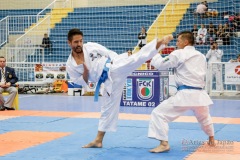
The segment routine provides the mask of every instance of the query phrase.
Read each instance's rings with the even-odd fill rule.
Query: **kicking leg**
[[[155,39],[144,46],[141,50],[125,59],[118,60],[114,61],[113,59],[113,64],[111,70],[113,72],[123,75],[127,75],[135,70],[148,60],[149,60],[159,53],[159,51],[165,48],[165,45],[169,43],[173,38],[173,36],[171,35],[167,35],[160,39]]]

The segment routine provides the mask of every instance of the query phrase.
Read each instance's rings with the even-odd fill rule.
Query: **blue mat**
[[[182,159],[194,151],[194,149],[187,150],[183,150],[183,141],[189,141],[193,140],[202,141],[206,141],[208,137],[204,133],[201,129],[199,123],[170,123],[169,142],[172,150],[167,153],[158,154],[148,153],[149,150],[159,145],[159,141],[147,138],[148,126],[148,121],[120,120],[119,123],[117,132],[111,132],[106,134],[103,144],[103,148],[97,149],[90,148],[86,149],[80,148],[94,139],[97,133],[98,119],[71,118],[53,117],[44,117],[26,116],[1,121],[1,133],[17,130],[44,131],[53,132],[71,132],[71,134],[67,136],[42,144],[9,154],[1,158],[1,160],[40,160],[88,160],[112,160],[110,159],[119,160],[146,160],[150,159],[153,160],[166,159],[177,160]],[[239,125],[214,124],[217,139],[240,141],[239,135],[240,131]]]

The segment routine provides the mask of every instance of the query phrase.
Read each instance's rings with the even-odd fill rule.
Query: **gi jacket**
[[[114,52],[99,44],[91,42],[89,42],[83,45],[84,60],[89,70],[89,81],[97,83],[99,79],[105,66],[106,65],[111,71],[111,66],[110,64],[106,64],[106,62],[109,58],[112,62],[118,55],[118,54]],[[68,59],[66,64],[66,68],[71,80],[75,83],[83,86],[84,87],[88,85],[84,80],[82,74],[83,76],[84,67],[83,69],[83,64],[77,65],[73,57],[71,52]],[[112,81],[109,73],[109,78],[107,81],[108,85],[104,87],[109,87],[109,90],[111,90],[111,84],[108,80]]]
[[[192,46],[187,46],[183,49],[180,49],[173,51],[170,55],[163,58],[160,54],[155,56],[152,60],[151,63],[155,68],[163,70],[167,70],[169,68],[173,68],[175,72],[174,74],[174,78],[177,85],[177,87],[183,85],[201,88],[205,88],[205,80],[207,65],[206,59],[204,55],[200,52],[194,49],[196,48]],[[173,103],[174,106],[191,107],[208,106],[212,104],[214,104],[213,103],[206,91],[204,89],[200,90],[192,89],[184,89],[179,91],[173,96],[169,98],[173,98]]]

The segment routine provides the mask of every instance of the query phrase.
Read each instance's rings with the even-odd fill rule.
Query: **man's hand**
[[[160,39],[159,38],[157,42],[156,49],[157,49],[163,44],[167,45],[170,41],[174,39],[172,34],[168,34],[170,35],[167,35]]]
[[[8,83],[2,84],[0,84],[0,87],[3,88],[8,88],[12,85],[11,84],[9,81]]]

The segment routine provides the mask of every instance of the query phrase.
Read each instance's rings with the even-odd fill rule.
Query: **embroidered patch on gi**
[[[103,56],[99,53],[93,52],[89,54],[89,56],[93,62],[95,59],[98,59],[102,57]]]
[[[169,58],[168,57],[164,58],[164,61],[162,62],[166,62],[169,61]]]

